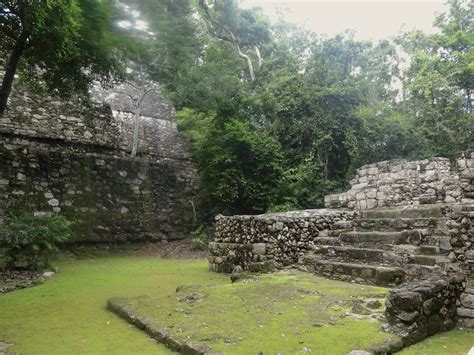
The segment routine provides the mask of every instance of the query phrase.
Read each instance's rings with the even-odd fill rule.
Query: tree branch
[[[237,43],[236,46],[239,56],[240,56],[246,60],[247,62],[248,67],[252,82],[255,81],[255,77],[253,65],[251,60],[250,57],[242,52],[239,45]]]
[[[235,45],[239,56],[246,60],[250,76],[252,82],[255,81],[255,75],[253,65],[250,57],[241,51],[240,44],[241,44],[232,31],[214,19],[210,13],[208,3],[207,5],[207,0],[199,0],[199,5],[204,11],[206,17],[211,25],[211,27],[216,35],[219,39],[224,40],[231,43]],[[259,59],[259,69],[261,65],[261,58],[260,53],[257,47],[255,45],[257,56]]]
[[[256,46],[254,46],[254,50],[256,55],[258,59],[258,69],[260,69],[263,63],[263,59],[262,58],[258,47]]]

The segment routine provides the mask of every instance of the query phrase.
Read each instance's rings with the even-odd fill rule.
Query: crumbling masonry
[[[406,343],[412,343],[439,331],[452,328],[456,324],[474,328],[474,151],[466,151],[456,160],[456,169],[452,170],[448,158],[433,158],[417,161],[394,160],[367,165],[359,168],[346,193],[325,196],[326,209],[300,211],[252,216],[217,216],[214,242],[210,245],[209,270],[220,272],[231,272],[238,264],[243,270],[265,271],[290,265],[327,277],[345,281],[395,287],[387,300],[386,316],[392,330],[401,335]]]
[[[177,130],[174,108],[157,92],[149,96],[143,105],[140,123],[139,148],[137,157],[130,158],[133,123],[133,111],[128,94],[134,95],[130,88],[124,87],[117,91],[100,93],[96,97],[99,103],[90,108],[78,101],[65,101],[50,97],[35,95],[22,90],[15,90],[10,98],[9,109],[0,120],[0,222],[7,214],[25,211],[37,213],[60,212],[74,221],[74,242],[87,243],[113,243],[147,241],[178,238],[183,237],[187,227],[192,218],[192,207],[189,201],[195,192],[195,174],[186,143]]]

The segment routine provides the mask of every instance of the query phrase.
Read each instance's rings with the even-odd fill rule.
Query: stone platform
[[[455,324],[466,327],[474,327],[474,201],[473,197],[474,155],[472,151],[466,151],[457,159],[457,171],[451,171],[449,160],[442,158],[433,158],[415,162],[395,161],[376,163],[359,169],[349,191],[341,194],[326,196],[326,205],[333,208],[251,216],[217,216],[214,240],[210,247],[209,266],[212,271],[231,273],[235,270],[268,271],[291,265],[312,273],[344,281],[400,288],[394,290],[387,317],[392,327],[408,344],[439,331],[448,329]],[[417,309],[408,317],[400,300],[408,294],[414,297]],[[429,308],[428,303],[443,296],[449,304],[448,308]]]

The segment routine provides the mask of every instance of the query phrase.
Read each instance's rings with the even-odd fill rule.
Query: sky
[[[279,14],[283,14],[286,21],[301,25],[310,30],[319,34],[334,35],[348,29],[354,29],[356,38],[361,40],[370,39],[377,40],[397,35],[402,30],[406,31],[414,29],[419,29],[430,34],[436,32],[432,25],[436,13],[444,12],[446,8],[444,0],[327,0],[241,0],[241,8],[261,7],[264,13],[274,21],[279,18]]]

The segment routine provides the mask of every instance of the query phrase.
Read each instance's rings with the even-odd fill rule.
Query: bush
[[[216,113],[203,114],[188,109],[184,109],[178,113],[179,128],[184,131],[193,144],[193,157],[199,172],[201,189],[207,197],[214,214],[249,214],[264,213],[274,202],[282,173],[282,159],[281,148],[278,142],[263,131],[254,128],[248,120]]]
[[[0,255],[0,268],[15,268],[39,270],[50,266],[50,260],[58,251],[57,244],[67,241],[70,237],[70,228],[71,222],[61,215],[50,215],[34,216],[28,213],[9,216],[0,227],[0,249],[4,255],[3,262],[3,266],[1,261],[2,255]]]
[[[210,234],[208,230],[207,231],[205,227],[206,226],[202,225],[197,228],[197,229],[192,232],[191,231],[192,239],[192,246],[194,250],[207,250],[209,242],[210,242]]]

